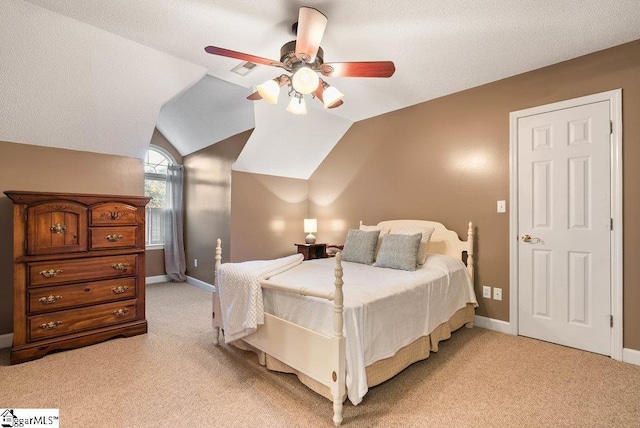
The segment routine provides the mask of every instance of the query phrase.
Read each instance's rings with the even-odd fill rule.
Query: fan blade
[[[319,11],[315,9],[307,7],[301,7],[299,13],[295,54],[300,59],[307,62],[314,62],[328,21],[327,17]]]
[[[389,61],[374,61],[370,62],[353,62],[331,63],[322,64],[321,71],[324,76],[331,77],[376,77],[387,78],[392,76],[395,71],[395,66],[393,62]]]
[[[245,61],[249,61],[253,63],[266,65],[285,68],[281,62],[248,54],[227,49],[213,46],[205,46],[205,51],[210,54],[228,57],[237,59]]]
[[[321,78],[319,84],[317,88],[313,93],[313,94],[317,100],[318,99],[320,102],[324,103],[323,97],[322,95],[324,90],[323,86],[323,82]]]
[[[248,101],[249,100],[251,100],[253,101],[262,99],[262,97],[257,91],[247,96]]]

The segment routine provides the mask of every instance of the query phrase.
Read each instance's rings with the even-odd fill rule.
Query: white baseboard
[[[474,325],[479,327],[504,333],[508,334],[512,334],[512,329],[510,323],[505,321],[494,319],[476,315],[474,321]]]
[[[640,365],[640,351],[635,350],[626,348],[623,348],[623,350],[622,361],[628,363],[636,365]]]
[[[187,276],[187,278],[186,282],[197,287],[202,289],[206,291],[214,292],[215,289],[213,285],[189,276]]]
[[[145,283],[147,284],[151,284],[165,282],[170,282],[171,278],[167,275],[156,275],[158,276],[146,277],[145,279]]]
[[[10,333],[8,334],[0,335],[0,349],[5,348],[9,348],[12,346],[13,340],[13,335],[14,334]]]

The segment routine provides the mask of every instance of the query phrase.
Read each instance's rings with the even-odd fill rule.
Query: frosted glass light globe
[[[319,82],[319,78],[316,72],[309,67],[303,66],[294,73],[292,77],[292,85],[294,89],[298,92],[302,94],[309,94],[313,92],[318,88]]]

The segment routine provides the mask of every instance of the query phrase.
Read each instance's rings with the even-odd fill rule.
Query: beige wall
[[[23,191],[40,191],[82,193],[116,194],[140,196],[144,194],[144,173],[142,160],[123,157],[5,142],[0,141],[0,191],[14,190]],[[12,222],[12,203],[4,194],[0,192],[0,273],[0,311],[0,334],[12,333],[13,303]]]
[[[370,224],[393,218],[416,218],[440,221],[462,236],[466,235],[467,221],[473,221],[477,229],[476,268],[476,293],[482,297],[481,285],[503,287],[503,301],[481,299],[478,315],[509,321],[509,233],[508,214],[496,214],[496,200],[509,200],[509,112],[622,87],[624,132],[623,153],[624,183],[624,347],[640,350],[640,291],[638,286],[640,249],[637,238],[640,234],[640,169],[636,166],[640,161],[640,40],[634,42],[400,110],[357,123],[351,128],[309,180],[310,214],[323,220],[318,235],[322,240],[339,242],[344,239],[345,229],[329,227],[335,223],[355,228],[360,219]]]
[[[250,130],[219,142],[183,158],[183,163],[185,167],[185,252],[187,263],[186,275],[210,284],[214,283],[214,263],[216,239],[220,238],[226,245],[230,242],[231,206],[231,167],[244,147],[253,130]],[[229,261],[228,247],[223,260]],[[194,261],[197,257],[199,266],[194,267]]]
[[[249,260],[274,258],[294,254],[297,250],[294,244],[304,242],[303,219],[308,216],[308,181],[304,180],[246,173],[233,171],[233,180],[230,260],[235,262]],[[223,252],[228,250],[223,247]]]
[[[183,163],[183,157],[175,148],[164,136],[157,128],[155,128],[151,139],[150,144],[158,146],[164,149],[170,153],[176,161],[178,165]]]

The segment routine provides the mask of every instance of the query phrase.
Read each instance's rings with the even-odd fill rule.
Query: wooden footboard
[[[320,293],[304,288],[292,288],[266,281],[261,282],[261,287],[326,299],[334,302],[334,336],[326,336],[267,313],[263,314],[266,322],[255,332],[241,339],[258,350],[274,357],[330,389],[333,400],[333,421],[336,426],[341,424],[344,397],[346,393],[346,339],[343,334],[343,303],[341,254],[337,252],[335,272],[334,292],[329,294]],[[221,262],[221,242],[218,238],[216,250],[215,281],[212,321],[214,329],[214,343],[218,344],[220,331],[223,327],[219,296],[218,272]]]

